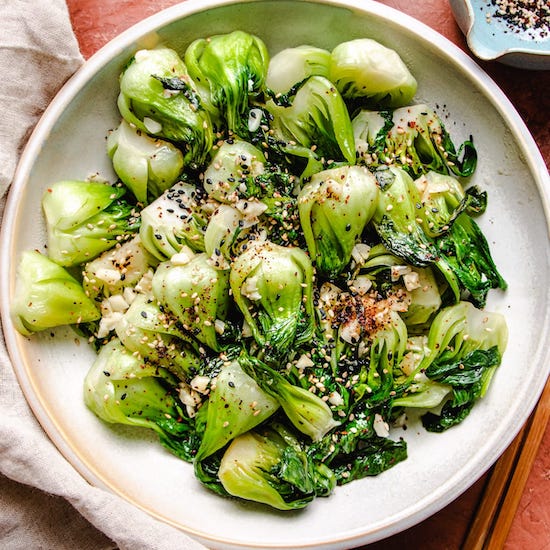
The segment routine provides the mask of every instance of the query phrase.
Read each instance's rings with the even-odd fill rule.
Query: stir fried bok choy
[[[166,449],[189,464],[201,485],[223,497],[244,499],[280,510],[297,510],[351,482],[398,467],[409,455],[403,426],[410,410],[428,432],[447,431],[462,422],[477,421],[475,404],[487,397],[506,351],[508,332],[505,318],[498,312],[485,309],[494,293],[504,293],[507,285],[484,233],[484,213],[491,205],[475,174],[479,160],[472,135],[452,136],[434,106],[416,100],[417,86],[413,66],[388,45],[360,36],[329,49],[310,44],[294,45],[272,53],[259,36],[237,30],[195,40],[185,47],[166,45],[135,51],[113,85],[120,117],[115,128],[106,128],[106,159],[113,163],[112,181],[71,178],[48,183],[42,200],[46,241],[43,251],[29,250],[21,254],[12,307],[14,327],[26,337],[67,324],[87,339],[98,355],[83,377],[84,402],[109,430],[112,423],[152,430]]]

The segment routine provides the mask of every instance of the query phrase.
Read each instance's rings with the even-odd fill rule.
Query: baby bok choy
[[[417,82],[397,52],[372,39],[362,38],[341,43],[334,48],[331,53],[330,78],[344,98],[360,105],[391,108],[402,107],[409,104],[413,99],[417,89]]]
[[[202,439],[194,460],[194,468],[197,478],[206,486],[218,494],[228,495],[218,477],[219,463],[224,448],[234,439],[264,422],[274,414],[279,407],[278,401],[263,391],[253,378],[246,374],[237,360],[223,362],[214,378],[208,399],[199,410],[196,419],[197,431]]]
[[[373,174],[365,167],[353,166],[345,166],[315,173],[308,183],[303,187],[298,196],[298,206],[302,230],[307,244],[309,253],[319,272],[328,277],[336,277],[350,261],[353,249],[374,212],[379,192],[377,181]]]
[[[407,327],[398,312],[392,311],[386,313],[387,319],[364,340],[363,344],[368,354],[368,366],[364,365],[359,374],[358,383],[353,387],[358,398],[365,396],[365,400],[371,405],[375,405],[385,401],[389,401],[391,397],[395,380],[399,375],[399,369],[405,350],[408,334]]]
[[[70,275],[68,271],[39,252],[30,250],[23,252],[18,265],[14,298],[11,310],[11,317],[15,327],[20,333],[28,336],[32,333],[63,325],[71,325],[98,320],[101,315],[96,303],[85,293],[79,281]]]
[[[446,281],[449,290],[444,293],[445,302],[457,302],[465,296],[475,304],[482,307],[485,303],[488,291],[495,288],[506,289],[506,283],[497,270],[484,235],[468,212],[469,199],[478,205],[484,202],[474,189],[473,194],[466,193],[464,200],[457,204],[456,210],[446,216],[448,223],[441,228],[441,234],[433,238],[429,235],[434,233],[435,224],[433,220],[437,219],[431,209],[432,201],[421,194],[420,189],[403,168],[393,166],[375,172],[381,188],[380,196],[373,219],[373,224],[385,247],[408,264],[418,267],[435,266]]]
[[[398,312],[408,327],[419,327],[429,322],[434,313],[442,306],[441,290],[435,276],[433,267],[419,267],[408,264],[401,258],[389,252],[383,244],[378,244],[370,248],[368,256],[358,267],[353,284],[354,289],[358,284],[365,286],[369,280],[371,284],[370,288],[380,293],[385,293],[389,291],[401,293],[405,307]]]
[[[192,464],[196,478],[211,491],[284,510],[296,510],[354,480],[380,474],[408,458],[404,427],[416,436],[421,421],[428,431],[440,432],[461,423],[486,392],[506,350],[507,330],[503,316],[483,309],[493,289],[506,289],[478,218],[487,208],[487,194],[477,187],[477,154],[471,137],[456,148],[438,110],[425,103],[413,104],[418,85],[405,57],[370,38],[357,35],[330,50],[314,45],[285,45],[271,58],[261,37],[239,30],[209,37],[179,37],[176,51],[168,44],[134,53],[122,70],[117,91],[122,122],[108,135],[106,156],[118,178],[114,185],[95,181],[61,181],[50,186],[42,201],[46,220],[48,256],[32,250],[21,255],[12,314],[16,328],[25,335],[60,325],[76,325],[98,354],[85,379],[84,398],[89,409],[106,422],[154,429],[165,447]],[[483,422],[484,403],[475,419]]]
[[[169,48],[159,48],[151,50],[139,50],[123,71],[120,78],[120,92],[118,98],[118,105],[121,115],[127,122],[143,132],[153,136],[171,141],[183,150],[184,165],[194,168],[202,165],[213,144],[213,129],[209,114],[203,107],[195,85],[189,76],[187,68],[176,52]]]
[[[451,226],[448,232],[437,239],[437,246],[440,257],[438,264],[451,286],[456,284],[468,292],[469,299],[479,307],[485,307],[488,291],[498,288],[505,291],[507,284],[499,272],[491,255],[488,242],[478,224],[466,213],[461,213]]]
[[[273,119],[271,127],[277,139],[294,147],[299,146],[306,149],[313,148],[316,157],[355,164],[356,155],[353,128],[348,110],[342,97],[332,82],[325,77],[313,75],[304,81],[298,88],[294,95],[284,102],[274,98],[267,102],[266,106]],[[292,149],[287,150],[292,154]]]
[[[156,138],[152,138],[123,120],[120,125],[107,137],[107,151],[112,160],[113,167],[119,178],[132,192],[138,201],[145,204],[156,198],[164,191],[174,184],[182,172],[184,163],[182,152],[170,142]]]
[[[244,371],[252,377],[265,392],[275,398],[294,427],[314,441],[318,441],[327,433],[340,423],[333,418],[332,411],[328,404],[319,397],[306,389],[292,384],[279,372],[257,358],[242,353],[239,360]]]
[[[473,216],[483,213],[486,207],[487,197],[486,192],[481,192],[476,185],[465,189],[457,178],[449,175],[431,171],[417,178],[414,182],[421,196],[422,210],[420,214],[424,222],[424,230],[428,236],[434,238],[446,233],[459,215],[464,211]]]
[[[321,441],[313,443],[307,451],[314,461],[319,460],[333,472],[338,485],[344,485],[361,478],[378,475],[407,459],[407,442],[402,439],[395,440],[388,437],[388,424],[382,415],[374,409],[361,407],[355,410],[353,416],[334,431],[326,435]]]
[[[432,108],[425,104],[418,104],[393,110],[379,111],[362,110],[354,116],[352,123],[356,148],[360,163],[364,162],[371,167],[381,166],[385,164],[399,164],[414,177],[431,170],[441,173],[449,173],[462,177],[469,177],[474,173],[477,163],[477,153],[471,138],[463,142],[457,150],[441,119]]]
[[[118,337],[126,349],[149,363],[158,365],[170,371],[180,379],[184,380],[201,367],[201,356],[198,343],[182,328],[173,315],[161,309],[156,301],[143,294],[138,294],[134,299],[126,311],[115,319],[114,328]]]
[[[228,34],[217,35],[207,38],[200,38],[191,43],[185,53],[184,59],[192,79],[196,82],[205,107],[211,112],[214,120],[221,119],[219,123],[235,134],[244,138],[249,135],[248,122],[251,102],[263,92],[269,59],[268,51],[263,41],[258,37],[242,31],[235,31]]]
[[[310,339],[313,333],[314,324],[313,303],[313,269],[310,259],[304,251],[295,247],[285,247],[266,242],[252,242],[232,263],[229,278],[233,299],[243,315],[257,344],[263,348],[267,357],[272,358],[280,357],[297,345]]]
[[[99,302],[104,298],[120,294],[126,294],[128,299],[133,293],[133,289],[147,276],[152,274],[152,270],[159,263],[142,245],[139,235],[135,235],[132,239],[110,249],[104,252],[92,261],[86,263],[82,272],[83,280],[82,284],[87,296]]]
[[[210,198],[220,202],[228,203],[235,202],[240,193],[240,188],[246,185],[249,177],[254,177],[263,173],[266,160],[264,154],[257,147],[246,141],[236,138],[225,141],[218,147],[204,173],[203,185]]]
[[[84,384],[84,400],[88,408],[107,423],[124,424],[152,429],[157,433],[162,444],[177,456],[187,461],[192,461],[199,443],[192,423],[185,413],[185,409],[178,396],[178,381],[169,371],[149,363],[126,350],[119,340],[114,339],[101,348],[97,357],[86,376]]]
[[[207,403],[202,412],[205,422],[201,444],[196,457],[196,463],[211,455],[226,445],[229,441],[259,425],[272,415],[279,407],[278,401],[261,389],[257,382],[245,372],[237,359],[224,364],[217,375]]]
[[[120,241],[130,237],[139,230],[139,217],[134,205],[126,201],[126,189],[119,186],[112,186],[106,183],[86,181],[64,180],[55,183],[48,188],[42,197],[42,206],[46,219],[48,238],[48,257],[62,266],[74,266],[91,260]]]
[[[317,496],[328,496],[336,484],[336,478],[331,469],[319,461],[313,460],[299,440],[281,423],[272,423],[264,427],[260,427],[239,436],[232,442],[222,457],[218,475],[223,486],[230,495],[267,504],[279,510],[290,510],[303,508]]]
[[[266,85],[270,93],[276,96],[292,93],[292,89],[310,76],[322,76],[326,78],[330,78],[330,73],[331,55],[329,51],[324,49],[309,45],[301,45],[296,47],[283,49],[270,59],[268,69],[266,80]]]
[[[196,252],[204,251],[204,232],[208,222],[207,217],[200,207],[200,196],[196,187],[185,181],[179,181],[141,211],[140,237],[143,245],[150,254],[160,261],[167,260],[187,247]]]
[[[426,267],[437,260],[437,252],[434,242],[426,235],[422,221],[422,198],[412,179],[405,170],[399,167],[391,166],[375,172],[381,191],[372,220],[377,233],[385,247],[394,254],[404,260],[409,264],[419,267]]]
[[[470,412],[476,401],[484,396],[496,369],[499,365],[507,344],[508,332],[504,317],[498,313],[479,310],[469,302],[459,302],[440,311],[431,324],[422,358],[408,378],[408,382],[415,381],[410,386],[404,385],[405,390],[399,398],[394,401],[394,406],[403,406],[426,407],[422,393],[433,388],[431,382],[447,387],[448,391],[441,395],[443,403],[440,413],[428,412],[423,418],[423,423],[426,429],[437,432],[443,431],[461,422]]]
[[[173,256],[171,260],[160,264],[155,272],[152,282],[152,288],[154,296],[165,309],[173,313],[188,333],[213,350],[220,351],[221,345],[218,338],[219,326],[227,318],[230,302],[228,291],[229,287],[229,272],[225,270],[218,270],[210,264],[207,255],[203,253],[181,259],[182,255]]]

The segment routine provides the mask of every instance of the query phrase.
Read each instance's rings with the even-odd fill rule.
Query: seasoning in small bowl
[[[478,58],[487,61],[497,61],[519,68],[545,70],[550,69],[550,5],[547,0],[450,0],[450,4],[457,22],[466,37],[469,48]]]

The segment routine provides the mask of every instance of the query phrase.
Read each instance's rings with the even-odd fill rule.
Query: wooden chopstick
[[[507,449],[499,459],[495,465],[485,486],[483,494],[476,510],[473,522],[469,530],[468,535],[463,545],[463,550],[483,550],[485,542],[491,530],[498,509],[498,505],[502,498],[510,479],[510,475],[516,463],[526,429],[526,424]]]
[[[522,429],[508,448],[499,459],[495,465],[485,487],[483,495],[474,516],[474,520],[467,536],[462,546],[462,550],[499,550],[503,547],[506,540],[538,450],[550,417],[550,377],[546,384],[537,406]]]

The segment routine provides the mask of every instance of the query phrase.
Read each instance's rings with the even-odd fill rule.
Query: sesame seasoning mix
[[[468,182],[479,162],[473,135],[456,144],[449,107],[416,102],[417,80],[397,52],[367,37],[342,43],[330,51],[307,44],[270,55],[262,39],[241,30],[194,41],[179,53],[168,45],[136,52],[123,69],[118,85],[119,126],[107,132],[106,152],[116,174],[115,182],[93,177],[49,183],[42,200],[48,239],[43,250],[27,250],[20,258],[12,317],[18,331],[27,336],[68,324],[87,337],[97,356],[83,380],[85,404],[107,428],[114,423],[152,429],[163,446],[190,466],[206,490],[283,510],[298,509],[352,481],[381,474],[408,458],[406,434],[412,410],[422,418],[414,428],[438,433],[465,422],[479,400],[486,395],[507,346],[506,318],[486,309],[489,293],[507,290],[478,220],[488,206],[487,192]]]
[[[550,34],[550,2],[547,0],[491,0],[487,5],[486,17],[488,22],[493,20],[501,21],[505,26],[505,31],[519,35],[528,39],[539,40],[543,40],[549,38]]]

